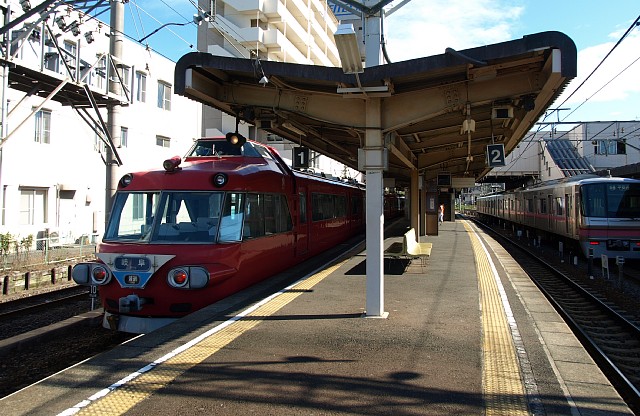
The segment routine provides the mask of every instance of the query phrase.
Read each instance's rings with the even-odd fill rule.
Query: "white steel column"
[[[381,114],[382,106],[380,98],[367,98],[366,103],[366,119],[365,150],[367,163],[366,170],[366,291],[366,317],[386,318],[388,314],[384,310],[384,288],[383,245],[384,237],[383,230],[384,226],[383,203],[383,169],[385,154],[384,141],[381,130]],[[380,14],[365,17],[365,68],[381,65]],[[371,7],[380,0],[364,0],[365,6]]]
[[[421,235],[420,232],[421,229],[419,219],[419,204],[420,200],[419,181],[418,169],[411,169],[410,196],[410,225],[416,232],[416,236]]]
[[[384,304],[383,229],[384,225],[383,204],[383,176],[384,154],[384,143],[381,128],[381,101],[378,97],[366,100],[366,119],[365,148],[367,164],[366,171],[366,317],[384,317],[388,315],[384,311]]]

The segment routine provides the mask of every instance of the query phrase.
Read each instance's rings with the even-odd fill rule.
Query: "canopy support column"
[[[384,239],[383,230],[384,226],[383,203],[383,171],[386,164],[386,154],[381,128],[381,100],[377,98],[371,98],[366,101],[366,120],[365,147],[362,155],[366,174],[366,317],[386,318],[389,314],[384,311],[384,288],[383,245]]]

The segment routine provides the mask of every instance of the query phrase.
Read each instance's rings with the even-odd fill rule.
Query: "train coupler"
[[[142,309],[142,305],[145,303],[144,299],[139,297],[136,295],[129,295],[119,299],[119,312],[122,313],[138,312]]]
[[[119,315],[107,314],[106,319],[107,324],[108,322],[109,329],[114,330],[118,330],[118,326],[120,318],[120,316]]]

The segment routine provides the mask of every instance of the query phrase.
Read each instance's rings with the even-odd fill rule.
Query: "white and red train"
[[[587,258],[591,251],[595,259],[600,259],[603,253],[610,258],[621,256],[627,259],[640,259],[640,180],[592,175],[581,175],[574,177],[551,181],[526,188],[484,196],[477,199],[477,212],[479,216],[498,218],[517,225],[521,229],[527,229],[540,238],[555,238],[567,243],[579,245],[581,251]]]
[[[358,186],[290,170],[273,148],[249,141],[240,146],[229,144],[225,138],[199,139],[183,160],[178,156],[165,161],[162,170],[126,174],[119,182],[110,219],[103,238],[97,249],[97,261],[77,264],[71,272],[75,282],[82,285],[96,285],[105,311],[103,325],[108,328],[135,333],[146,333],[261,281],[364,231],[364,190]]]

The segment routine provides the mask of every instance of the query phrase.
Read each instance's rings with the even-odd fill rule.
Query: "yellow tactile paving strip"
[[[317,284],[347,261],[345,260],[305,279],[262,306],[219,331],[214,333],[195,345],[159,364],[154,368],[136,377],[111,391],[103,397],[92,402],[86,406],[76,405],[81,408],[77,413],[73,411],[65,414],[92,415],[117,415],[124,414],[134,406],[161,388],[167,385],[187,370],[200,363],[230,343],[245,332],[259,324],[262,320],[254,317],[265,317],[273,314],[303,293]]]
[[[529,415],[524,386],[522,380],[519,364],[510,329],[493,271],[489,262],[487,255],[476,234],[472,232],[468,223],[464,222],[465,229],[469,232],[473,248],[479,285],[483,340],[482,362],[483,368],[483,394],[485,402],[485,415]]]

